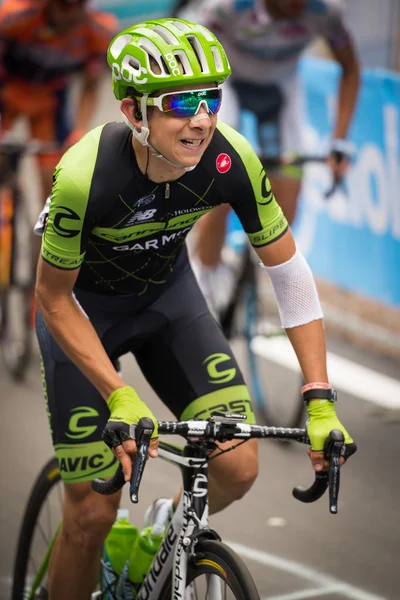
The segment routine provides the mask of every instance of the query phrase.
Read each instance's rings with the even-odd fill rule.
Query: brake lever
[[[333,179],[331,187],[324,192],[325,199],[329,199],[341,186],[344,190],[344,177],[335,175]],[[349,161],[349,157],[341,151],[335,150],[330,154],[336,161],[339,165],[343,160],[348,159]]]
[[[328,471],[315,472],[315,479],[312,485],[308,489],[301,486],[296,486],[292,491],[294,497],[302,502],[311,503],[321,498],[329,487],[329,509],[331,514],[337,514],[338,510],[338,499],[340,480],[340,457],[344,455],[344,436],[342,431],[336,429],[331,431],[329,436],[326,440],[324,446],[324,458],[329,461]]]
[[[152,434],[154,430],[154,422],[149,418],[143,417],[134,428],[130,435],[136,440],[137,452],[135,461],[132,472],[129,491],[131,502],[136,504],[139,500],[138,493],[146,462],[148,455],[148,451]]]
[[[328,482],[329,494],[329,506],[331,514],[337,514],[338,510],[338,497],[340,485],[340,458],[344,453],[344,435],[342,431],[336,429],[331,431],[330,435],[325,444],[324,451],[325,455],[329,460]]]

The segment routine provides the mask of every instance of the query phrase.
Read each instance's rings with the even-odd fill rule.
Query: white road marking
[[[387,600],[387,598],[378,596],[346,583],[326,574],[301,563],[251,548],[233,541],[224,540],[231,548],[243,558],[286,572],[313,583],[323,589],[318,590],[324,594],[324,589],[331,587],[337,587],[342,595],[350,600]],[[277,597],[281,599],[291,598],[291,596]],[[302,598],[302,596],[294,596],[293,599],[298,598]],[[272,600],[272,598],[267,599]]]
[[[307,600],[310,598],[319,597],[330,594],[336,594],[342,592],[346,586],[340,585],[336,585],[322,588],[314,588],[293,592],[293,593],[276,596],[267,596],[262,600]]]
[[[266,522],[268,526],[273,527],[283,527],[285,526],[287,522],[285,518],[281,517],[269,517]]]
[[[368,402],[376,404],[389,409],[400,409],[400,381],[328,351],[327,355],[328,371],[331,382],[337,389],[348,393]],[[254,351],[265,358],[295,371],[299,371],[299,365],[293,349],[288,339],[282,336],[267,339],[261,336],[256,336],[252,342]]]

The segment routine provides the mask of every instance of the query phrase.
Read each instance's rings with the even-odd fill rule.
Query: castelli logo
[[[224,153],[220,153],[222,154],[219,154],[216,160],[216,167],[219,173],[226,173],[231,167],[232,162],[230,156]]]

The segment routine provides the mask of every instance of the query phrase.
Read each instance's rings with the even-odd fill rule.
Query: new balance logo
[[[147,221],[153,218],[153,217],[157,211],[157,209],[151,209],[143,211],[138,211],[127,221],[125,226],[129,226],[135,223],[143,223],[141,222]]]

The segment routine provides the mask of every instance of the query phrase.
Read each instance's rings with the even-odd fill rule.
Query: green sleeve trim
[[[224,123],[218,122],[218,128],[234,149],[239,156],[241,160],[253,192],[253,198],[243,198],[241,202],[231,204],[237,213],[253,246],[263,246],[279,238],[286,231],[288,224],[286,219],[272,192],[270,182],[258,157],[251,145],[242,135]],[[246,223],[246,213],[254,212],[256,210],[255,220],[257,225],[250,228]]]
[[[41,254],[43,260],[52,266],[58,269],[65,270],[74,270],[80,267],[83,261],[79,259],[71,259],[61,258],[57,255],[53,254],[47,249],[42,247]]]
[[[184,410],[180,417],[181,420],[197,419],[201,420],[209,418],[213,412],[218,411],[233,413],[247,414],[246,424],[256,424],[256,419],[253,411],[248,388],[244,385],[236,385],[217,390],[200,397],[190,403]]]
[[[261,232],[254,234],[247,233],[250,242],[254,248],[265,246],[280,239],[284,235],[288,229],[288,225],[286,220],[282,213],[282,215],[278,216],[276,220]]]
[[[86,240],[85,231],[89,225],[87,218],[87,209],[92,178],[96,162],[99,142],[103,126],[91,131],[69,150],[64,154],[55,171],[48,220],[42,242],[42,256],[49,263],[59,268],[71,269],[78,268],[84,260]]]

